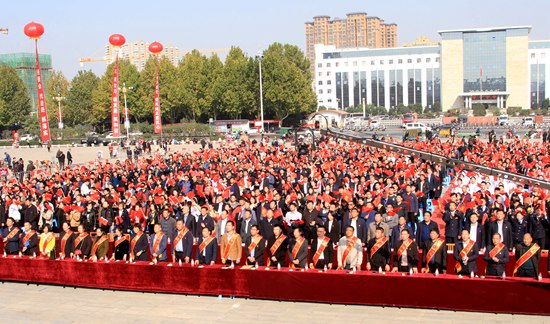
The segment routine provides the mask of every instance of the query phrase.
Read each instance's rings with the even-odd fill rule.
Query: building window
[[[403,62],[403,60],[402,59],[398,59],[398,64],[402,64]]]
[[[380,65],[384,65],[384,60],[380,60]]]
[[[347,67],[348,67],[348,62],[344,62],[344,66]]]
[[[323,99],[319,99],[318,103],[319,101],[319,103],[323,103]]]
[[[431,61],[431,59],[430,58],[426,58],[426,63],[430,63]]]
[[[327,94],[331,94],[332,93],[332,89],[327,89]]]
[[[327,80],[327,85],[331,85],[331,80]]]
[[[353,61],[353,66],[357,66],[357,61]]]
[[[531,57],[532,59],[536,58],[536,54],[535,53],[531,53]]]
[[[375,65],[375,61],[371,61],[371,65]]]
[[[390,65],[394,63],[394,61],[393,60],[389,60],[389,63]]]
[[[329,98],[327,101],[327,102],[331,103],[332,101],[333,100]]]
[[[326,73],[326,76],[330,76],[331,74],[330,70],[329,72]]]
[[[463,36],[463,75],[464,82],[463,87],[463,92],[494,91],[506,91],[506,46],[507,40],[506,31],[495,31],[491,32],[465,33]]]
[[[421,58],[417,58],[417,63],[421,63]]]
[[[323,81],[318,81],[318,85],[323,85]]]
[[[435,63],[436,61],[438,63],[440,60],[439,56],[438,58],[437,56],[435,59]]]
[[[322,63],[318,63],[318,68],[322,68]]]
[[[322,76],[322,72],[318,72],[318,76],[321,77]]]
[[[408,59],[407,62],[408,63],[412,63],[412,59]]]
[[[336,62],[335,65],[335,67],[339,67],[339,62]]]
[[[331,63],[327,63],[326,66],[328,68],[332,67],[331,66]]]
[[[321,94],[323,94],[323,90],[321,89],[319,89],[318,93]]]

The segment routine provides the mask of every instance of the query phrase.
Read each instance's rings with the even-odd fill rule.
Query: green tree
[[[59,123],[59,103],[61,106],[62,114],[65,110],[66,104],[65,100],[57,101],[56,97],[66,97],[68,92],[69,86],[69,82],[66,78],[61,71],[53,71],[50,77],[47,81],[45,86],[46,106],[47,104],[48,119],[51,125]]]
[[[107,70],[101,78],[97,87],[92,94],[92,99],[94,106],[90,117],[93,124],[98,124],[106,122],[110,123],[111,115],[111,100],[114,63],[107,65]],[[140,107],[141,105],[139,94],[139,73],[134,65],[130,64],[130,60],[124,59],[119,60],[119,86],[121,89],[124,83],[125,83],[127,87],[131,87],[134,89],[127,91],[127,104],[129,111],[130,119],[132,116],[132,110],[136,107]],[[120,99],[121,125],[124,120],[122,115],[124,106],[124,101],[122,92],[120,92]]]
[[[209,90],[209,82],[207,73],[208,67],[208,59],[197,50],[193,50],[192,52],[188,53],[178,65],[177,74],[179,81],[176,88],[176,96],[175,100],[176,104],[183,108],[183,117],[195,121],[210,108],[210,104],[212,100]]]
[[[90,112],[94,111],[93,92],[97,89],[99,82],[99,78],[92,71],[88,70],[89,71],[79,71],[75,77],[71,81],[69,90],[66,96],[66,108],[64,108],[64,123],[70,127],[77,125],[85,125],[92,124],[94,121]]]
[[[31,111],[31,101],[27,91],[22,81],[17,74],[16,69],[9,67],[0,65],[0,125],[6,126],[12,124],[17,123],[21,124],[28,118]],[[32,117],[38,119],[36,115]]]
[[[215,95],[215,91],[217,84],[222,78],[223,64],[218,56],[215,54],[208,59],[207,66],[207,76],[209,80],[209,86],[208,91],[210,95],[211,99],[211,104],[210,111],[208,111],[208,118],[212,118],[217,119],[217,115],[222,103],[221,97]]]
[[[311,74],[308,68],[304,68],[307,61],[303,54],[296,46],[290,45],[283,45],[279,43],[272,43],[264,53],[262,64],[262,68],[264,91],[264,111],[268,116],[272,116],[282,122],[288,115],[296,113],[308,113],[314,111],[317,104],[317,98],[311,86]]]
[[[476,116],[485,116],[486,114],[486,109],[484,105],[482,104],[474,104],[473,109],[473,115]]]
[[[172,122],[179,120],[175,114],[177,110],[177,106],[175,93],[177,84],[177,69],[167,58],[163,57],[159,59],[159,96],[160,100],[161,114],[164,118],[168,118]],[[139,94],[142,105],[135,107],[132,113],[135,119],[153,121],[154,90],[156,61],[154,57],[150,57],[147,61],[144,68],[140,74],[140,83]]]
[[[232,47],[226,58],[225,63],[221,71],[221,74],[213,86],[212,91],[214,102],[218,105],[217,110],[223,116],[229,118],[237,118],[245,112],[252,116],[259,107],[255,105],[255,95],[252,89],[251,85],[255,80],[251,76],[250,70],[252,65],[247,58],[242,50],[238,47]]]

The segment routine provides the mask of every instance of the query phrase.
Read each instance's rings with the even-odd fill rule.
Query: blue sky
[[[23,34],[23,25],[34,20],[45,25],[45,33],[39,44],[40,52],[52,54],[54,69],[62,71],[68,78],[72,78],[80,68],[78,61],[79,57],[101,57],[110,34],[122,33],[128,41],[140,39],[150,42],[156,40],[164,44],[172,44],[182,49],[200,49],[223,48],[235,45],[252,54],[276,41],[305,47],[304,23],[316,15],[327,15],[333,17],[343,17],[350,12],[363,12],[399,24],[398,34],[399,44],[411,41],[421,34],[439,41],[437,30],[459,28],[486,27],[514,25],[533,25],[530,39],[550,39],[550,21],[547,17],[550,7],[550,0],[511,1],[507,0],[464,0],[458,1],[436,0],[409,1],[401,0],[366,1],[342,0],[271,0],[196,1],[139,0],[83,1],[73,0],[43,1],[33,0],[15,1],[5,1],[0,10],[0,27],[9,27],[9,35],[0,35],[0,54],[33,50],[32,42]],[[90,63],[86,67],[100,74],[104,71],[105,63]]]

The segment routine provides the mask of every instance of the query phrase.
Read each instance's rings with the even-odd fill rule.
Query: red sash
[[[270,253],[273,255],[275,253],[286,238],[287,237],[283,234],[281,234],[274,243],[270,249]]]
[[[377,242],[376,243],[371,249],[370,253],[370,257],[371,259],[378,250],[380,248],[389,240],[385,237],[383,237]]]
[[[65,249],[68,238],[72,235],[72,231],[70,230],[68,230],[63,237],[61,241],[60,248],[61,248],[60,255],[61,253],[64,257],[65,255]]]
[[[202,253],[207,246],[213,241],[214,237],[210,236],[203,240],[203,241],[199,246],[199,252]]]
[[[539,245],[535,243],[532,247],[521,256],[519,260],[517,260],[515,266],[513,274],[515,275],[519,268],[527,261],[532,257],[540,250],[540,246]]]
[[[106,237],[105,235],[98,239],[92,248],[91,255],[94,256],[96,255],[96,252],[100,244],[102,244],[106,239],[107,241],[107,235]]]
[[[324,250],[327,246],[330,240],[328,237],[324,237],[324,238],[321,243],[318,247],[316,252],[313,257],[312,260],[313,265],[316,266],[317,263]]]
[[[23,245],[24,246],[27,241],[36,233],[34,230],[31,230],[30,232],[25,235],[22,241]]]
[[[6,239],[10,239],[14,237],[19,231],[19,228],[15,227],[14,229],[10,231],[10,232],[6,237]]]
[[[342,261],[342,265],[345,266],[347,258],[349,254],[356,244],[357,240],[357,237],[351,237],[353,238],[349,241],[347,246],[344,252],[343,251]]]
[[[475,245],[475,241],[471,240],[469,240],[469,243],[463,248],[459,254],[459,256],[461,259],[465,258],[474,246]],[[462,266],[460,261],[455,264],[455,269],[458,274],[462,269]]]
[[[155,235],[155,240],[153,244],[153,253],[157,253],[162,239],[164,237],[164,233],[160,233]]]
[[[143,233],[141,231],[131,240],[130,253],[132,259],[136,258],[135,257],[134,252],[135,245],[137,244],[137,242]]]
[[[298,253],[302,245],[305,240],[302,236],[301,238],[297,239],[295,244],[293,248],[291,253],[292,255],[292,259],[295,260]]]
[[[39,252],[46,254],[46,248],[49,243],[54,237],[52,233],[48,233],[48,235],[44,241],[43,246],[42,244],[42,249],[44,249]]]
[[[127,240],[127,237],[124,235],[122,235],[121,238],[117,239],[114,243],[115,248],[120,244],[126,240]]]
[[[186,234],[189,231],[185,226],[184,229],[178,233],[178,234],[175,238],[173,244],[174,250],[176,247]]]
[[[262,237],[263,236],[258,235],[255,239],[251,241],[250,246],[249,244],[248,249],[249,253],[251,253],[259,243],[261,241]]]
[[[426,255],[426,272],[429,272],[429,267],[427,266],[432,259],[443,244],[444,242],[444,240],[438,239],[432,246]]]
[[[224,251],[222,255],[222,259],[226,261],[231,247],[234,243],[235,242],[235,238],[237,234],[235,233],[233,233],[230,238]]]
[[[74,247],[76,248],[78,246],[82,239],[83,239],[88,236],[88,233],[85,233],[78,235],[74,242]]]
[[[500,253],[505,246],[505,244],[501,242],[490,251],[489,251],[488,255],[491,259],[495,257],[498,253]]]
[[[407,250],[410,245],[413,241],[409,238],[406,242],[405,240],[400,247],[397,252],[397,257],[400,258],[404,251]]]

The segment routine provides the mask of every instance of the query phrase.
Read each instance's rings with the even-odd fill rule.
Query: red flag
[[[120,137],[120,122],[119,99],[119,86],[118,63],[118,54],[116,57],[114,69],[113,74],[112,91],[111,104],[111,110],[112,136],[115,137]]]
[[[155,80],[154,104],[154,109],[153,113],[154,121],[154,130],[155,134],[161,133],[162,131],[161,114],[160,106],[159,89],[159,84],[158,73],[159,67],[158,58],[156,58]]]
[[[38,39],[35,39],[36,64],[36,69],[35,67],[38,95],[38,107],[41,136],[42,141],[50,141],[50,132],[46,107],[46,99],[44,93],[41,71],[39,59],[37,43]]]

